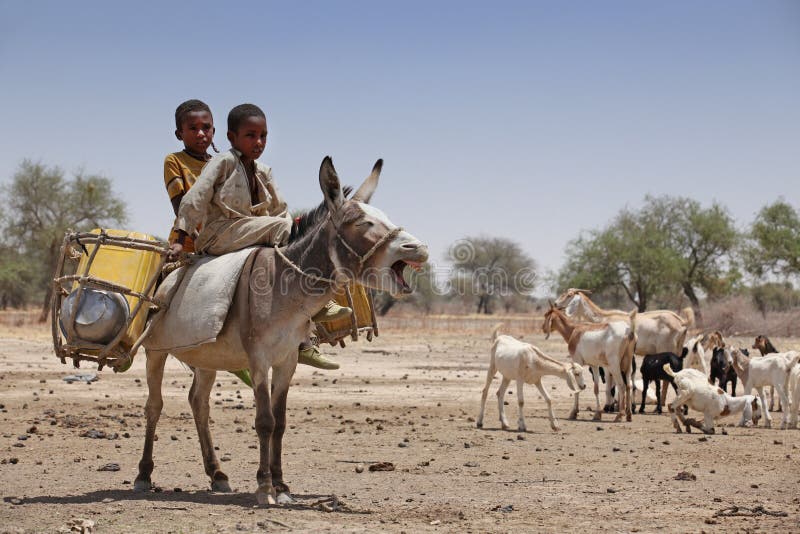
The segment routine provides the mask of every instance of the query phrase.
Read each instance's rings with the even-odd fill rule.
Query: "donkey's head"
[[[371,197],[377,187],[383,161],[378,159],[371,173],[350,200],[345,198],[339,179],[330,157],[324,157],[320,169],[319,180],[333,229],[330,235],[329,248],[332,260],[338,272],[342,272],[366,287],[386,291],[393,295],[404,294],[413,292],[403,276],[404,267],[409,266],[417,271],[428,258],[428,248],[414,236],[393,224],[381,210],[369,205]]]

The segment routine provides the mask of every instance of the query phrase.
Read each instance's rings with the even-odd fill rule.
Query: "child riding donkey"
[[[206,152],[209,146],[213,146],[214,125],[210,107],[198,100],[188,100],[176,108],[176,137],[184,143],[185,150],[167,155],[164,164],[164,180],[177,218],[170,236],[170,258],[175,259],[183,252],[204,252],[217,256],[255,245],[285,245],[295,228],[286,204],[279,194],[269,167],[257,161],[265,149],[267,137],[266,117],[261,109],[251,104],[243,104],[232,109],[228,117],[228,138],[233,148],[213,158]],[[298,363],[325,369],[337,369],[339,364],[322,356],[317,348],[305,341],[299,348]],[[330,301],[310,319],[316,321],[330,321],[349,315],[352,310]]]

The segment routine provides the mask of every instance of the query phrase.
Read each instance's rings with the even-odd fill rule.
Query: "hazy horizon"
[[[742,229],[762,206],[782,197],[797,207],[800,180],[800,3],[790,1],[672,2],[545,2],[375,4],[367,2],[242,3],[233,8],[214,3],[113,5],[104,3],[0,2],[0,7],[0,75],[3,85],[0,181],[7,183],[23,158],[108,176],[129,207],[129,229],[166,236],[174,216],[163,185],[163,156],[183,148],[174,136],[174,107],[187,98],[201,98],[212,107],[217,128],[216,145],[227,150],[225,119],[230,107],[247,100],[263,107],[271,131],[263,161],[272,167],[278,184],[292,207],[312,207],[322,199],[316,176],[322,157],[330,154],[344,183],[358,185],[380,156],[386,163],[373,203],[431,247],[431,261],[442,264],[449,244],[466,236],[499,236],[516,240],[544,271],[560,268],[566,243],[583,231],[604,225],[623,207],[638,207],[646,194],[689,196],[707,205],[716,200],[728,208]]]

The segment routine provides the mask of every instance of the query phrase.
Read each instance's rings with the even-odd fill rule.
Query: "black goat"
[[[662,414],[662,404],[665,400],[667,389],[667,385],[671,384],[677,395],[677,388],[675,385],[673,377],[669,376],[664,370],[664,365],[668,363],[673,372],[677,372],[683,369],[684,360],[688,353],[688,348],[684,347],[680,356],[670,352],[658,353],[645,356],[640,368],[643,383],[642,394],[642,399],[639,412],[640,414],[644,413],[646,397],[650,381],[655,382],[657,402],[656,413]],[[663,388],[662,387],[662,380],[664,381]]]
[[[736,396],[736,386],[738,381],[738,377],[728,356],[724,348],[715,347],[711,358],[709,382],[713,385],[716,381],[722,390],[727,392],[727,384],[731,382],[731,395]],[[742,352],[749,356],[747,349],[742,349]]]

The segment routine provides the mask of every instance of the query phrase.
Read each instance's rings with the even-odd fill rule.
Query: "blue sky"
[[[800,1],[551,2],[241,2],[227,5],[222,2],[0,2],[0,180],[7,181],[23,158],[107,175],[130,205],[130,229],[166,235],[173,218],[162,180],[164,155],[182,148],[173,136],[175,106],[186,98],[202,98],[212,107],[218,129],[215,143],[226,150],[225,118],[232,105],[253,101],[267,112],[271,132],[263,161],[270,165],[291,206],[310,207],[321,200],[316,176],[321,157],[329,153],[345,183],[359,184],[379,156],[385,159],[384,173],[373,203],[431,246],[433,261],[441,263],[449,243],[472,234],[514,238],[545,269],[559,268],[565,244],[582,230],[604,225],[620,208],[639,206],[645,194],[687,195],[707,204],[716,200],[727,206],[743,228],[761,206],[782,196],[797,206],[800,193]]]

